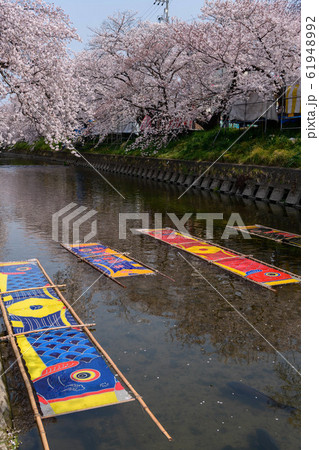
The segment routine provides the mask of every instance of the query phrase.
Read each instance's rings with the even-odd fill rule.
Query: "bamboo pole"
[[[126,286],[121,283],[114,278],[98,267],[94,265],[88,261],[84,258],[78,255],[69,248],[63,244],[61,242],[60,244],[61,246],[74,255],[80,260],[83,261],[92,267],[100,272],[105,276],[113,281],[117,284],[124,288],[126,288]]]
[[[32,408],[34,413],[34,417],[37,425],[44,450],[49,450],[49,446],[45,430],[42,421],[34,396],[32,387],[29,379],[21,359],[21,355],[15,340],[12,334],[12,328],[8,318],[7,314],[2,298],[2,294],[0,294],[0,305],[5,324],[8,332],[10,336],[10,341],[22,376],[27,390],[30,402]]]
[[[98,342],[88,328],[84,325],[82,321],[73,308],[64,297],[57,287],[55,288],[60,298],[65,305],[73,315],[78,322],[82,325],[84,330],[90,339],[103,355],[117,373],[122,380],[125,384],[131,391],[146,412],[151,418],[157,426],[167,438],[170,441],[174,440],[172,438],[158,420],[155,416],[150,410],[142,398],[129,382],[125,376],[120,370],[115,363],[104,349]],[[39,261],[37,260],[39,266],[50,283],[52,283],[52,281]]]
[[[92,327],[96,325],[97,324],[93,323],[91,324],[87,324],[81,325],[79,324],[75,325],[61,326],[48,328],[42,329],[37,329],[19,333],[17,333],[10,335],[11,334],[4,336],[0,337],[0,341],[3,341],[9,339],[9,338],[18,336],[27,335],[34,333],[38,333],[56,330],[71,328],[75,328]]]
[[[1,291],[1,295],[9,294],[17,292],[27,291],[34,290],[39,290],[47,288],[64,287],[66,286],[66,284],[62,284],[60,285],[53,285],[47,286],[35,287],[19,289],[2,292]]]
[[[288,241],[290,240],[283,239],[281,242],[291,246],[293,246],[301,249],[301,245],[299,245],[295,243]],[[288,239],[292,239],[294,238],[290,238]]]

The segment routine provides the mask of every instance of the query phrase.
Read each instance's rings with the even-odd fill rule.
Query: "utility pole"
[[[158,18],[159,22],[166,21],[164,22],[169,23],[169,0],[155,0],[154,2],[154,6],[155,4],[159,5],[164,6],[164,12],[163,16],[162,16]]]
[[[169,0],[166,0],[165,5],[164,13],[165,15],[165,19],[166,23],[169,23]]]

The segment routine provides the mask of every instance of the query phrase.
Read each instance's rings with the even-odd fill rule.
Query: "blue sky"
[[[114,1],[106,0],[48,0],[60,7],[69,15],[71,20],[78,31],[83,43],[75,43],[70,47],[74,50],[81,50],[88,41],[92,33],[88,28],[94,28],[100,25],[104,19],[118,11],[132,10],[137,12],[139,17],[147,20],[156,21],[158,16],[162,15],[164,8],[153,4],[155,0],[137,0],[133,1],[125,0],[118,0]],[[198,15],[205,0],[170,0],[170,16],[180,18],[184,20],[190,20]]]

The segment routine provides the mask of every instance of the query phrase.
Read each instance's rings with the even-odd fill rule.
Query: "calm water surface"
[[[75,303],[75,309],[84,322],[96,322],[95,335],[175,440],[170,444],[136,402],[63,416],[45,423],[48,439],[52,449],[194,450],[245,450],[300,449],[300,377],[257,332],[252,329],[178,254],[176,250],[149,237],[128,234],[126,240],[118,240],[118,216],[120,212],[150,212],[152,227],[154,213],[164,213],[163,226],[173,226],[166,214],[173,211],[179,218],[186,212],[194,213],[186,226],[192,234],[205,238],[205,221],[196,220],[195,213],[222,212],[225,220],[216,221],[214,233],[217,243],[300,274],[300,249],[257,238],[246,240],[239,236],[223,241],[221,236],[230,214],[238,211],[246,224],[258,223],[300,233],[300,212],[295,209],[214,193],[191,191],[179,200],[182,189],[175,186],[122,176],[106,176],[126,198],[124,200],[91,170],[14,161],[2,158],[0,162],[1,184],[0,207],[0,261],[8,261],[38,258],[55,282],[66,282],[65,296],[71,304],[97,279],[98,273],[61,248],[51,237],[52,214],[72,202],[97,210],[98,233],[96,240],[123,251],[175,278],[175,283],[161,277],[136,277],[125,280],[126,290],[103,277]],[[261,334],[299,370],[300,366],[300,286],[282,286],[274,293],[213,267],[191,256],[185,257],[242,313]],[[19,372],[16,367],[9,372],[8,381],[16,426],[20,431],[21,449],[40,449],[41,445]],[[271,406],[248,395],[238,393],[228,383],[240,381],[282,403],[297,408],[297,413]],[[7,366],[14,359],[8,348],[3,343],[1,349]],[[129,226],[141,226],[137,220]],[[89,232],[89,225],[81,230]]]

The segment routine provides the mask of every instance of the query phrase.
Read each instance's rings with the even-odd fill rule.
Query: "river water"
[[[185,254],[186,259],[219,291],[220,295],[172,248],[149,237],[127,233],[127,239],[119,239],[119,213],[147,212],[150,216],[150,226],[154,226],[154,213],[163,213],[163,226],[174,226],[166,213],[174,213],[180,218],[185,213],[193,213],[185,227],[194,235],[205,238],[205,221],[196,218],[196,213],[223,213],[223,220],[215,220],[214,239],[217,243],[296,273],[300,274],[300,249],[260,238],[246,240],[239,236],[222,241],[221,236],[232,212],[239,213],[246,225],[257,223],[293,232],[300,232],[300,213],[297,209],[192,189],[178,201],[183,189],[176,186],[123,176],[104,175],[126,199],[123,198],[92,170],[58,165],[37,164],[33,161],[19,161],[1,158],[0,162],[1,184],[0,207],[0,262],[38,258],[54,281],[68,283],[64,293],[84,322],[96,323],[94,334],[174,439],[170,444],[136,402],[67,415],[45,422],[48,439],[52,449],[100,450],[105,449],[146,450],[191,450],[300,449],[300,377],[295,369],[300,370],[300,285],[278,286],[276,294]],[[61,248],[52,238],[52,214],[72,202],[96,210],[97,234],[94,240],[126,252],[174,278],[174,283],[160,276],[125,278],[126,290],[103,277],[81,296],[98,277],[99,273]],[[8,373],[8,383],[16,426],[20,429],[21,449],[40,449],[41,445],[18,369],[14,366]],[[284,405],[293,406],[297,410],[270,406],[265,396],[255,399],[253,388]],[[13,359],[11,353],[4,343],[1,348],[7,367]],[[245,392],[239,392],[234,382],[243,382]],[[83,235],[92,229],[87,222],[81,229]],[[233,309],[231,304],[247,318],[251,326]],[[140,221],[131,221],[130,226],[142,226]],[[274,348],[292,364],[287,363]]]

